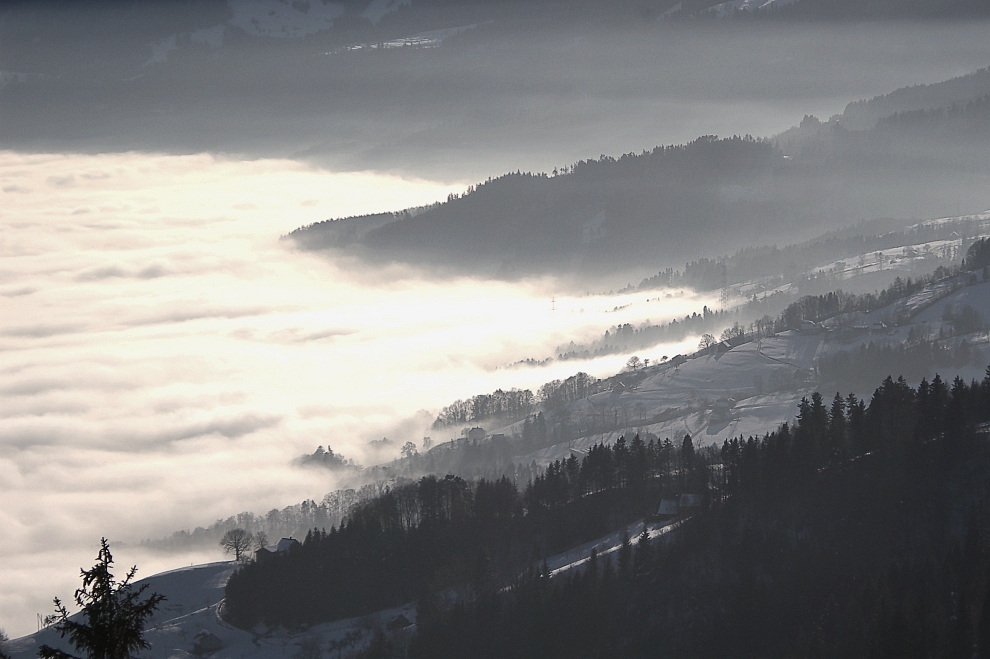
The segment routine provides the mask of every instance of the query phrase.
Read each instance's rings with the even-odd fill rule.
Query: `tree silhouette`
[[[252,535],[243,529],[238,528],[227,531],[221,539],[219,543],[226,554],[233,552],[235,555],[235,560],[240,561],[243,553],[251,548],[253,540]]]
[[[74,600],[81,609],[82,621],[70,620],[67,608],[56,596],[54,600],[56,613],[45,618],[46,625],[53,625],[63,639],[67,636],[79,655],[73,655],[47,645],[40,646],[38,655],[43,659],[130,659],[136,651],[151,648],[143,638],[144,623],[166,597],[154,592],[142,601],[141,595],[148,588],[146,584],[135,590],[131,583],[136,571],[136,566],[132,567],[123,581],[116,581],[111,571],[113,560],[106,538],[102,538],[96,565],[89,570],[81,570],[83,586],[75,592]]]

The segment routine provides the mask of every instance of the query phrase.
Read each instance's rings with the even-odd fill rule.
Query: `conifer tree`
[[[141,595],[148,588],[147,584],[135,589],[131,583],[136,571],[136,565],[130,569],[123,581],[116,581],[111,571],[113,560],[107,540],[102,537],[96,565],[89,570],[81,570],[83,586],[75,592],[74,600],[81,609],[82,621],[70,620],[66,606],[56,597],[54,601],[56,612],[45,619],[63,638],[67,636],[79,655],[74,655],[43,644],[38,653],[42,659],[130,659],[137,651],[151,648],[143,638],[144,624],[165,598],[155,592],[142,600]]]

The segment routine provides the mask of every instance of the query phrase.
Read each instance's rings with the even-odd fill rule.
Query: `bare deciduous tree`
[[[235,555],[235,560],[240,561],[244,553],[249,550],[253,542],[253,538],[251,534],[243,529],[238,528],[227,531],[221,539],[219,543],[226,554],[233,552]]]
[[[709,333],[705,333],[701,338],[699,345],[699,350],[710,350],[717,342],[714,336]]]

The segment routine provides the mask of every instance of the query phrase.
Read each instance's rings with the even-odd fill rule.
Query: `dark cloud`
[[[39,379],[29,379],[2,386],[0,386],[0,395],[7,396],[30,396],[57,390],[63,390],[72,388],[72,383],[63,380],[38,378]]]
[[[37,426],[27,426],[29,427],[5,428],[0,428],[0,442],[5,448],[21,450],[31,450],[47,446],[62,445],[81,439],[78,434],[66,428],[47,426],[43,427]],[[20,465],[22,472],[27,470],[26,466]]]
[[[149,279],[158,278],[167,275],[168,271],[163,266],[155,264],[157,265],[151,265],[141,270],[137,274],[138,277],[144,279]]]
[[[81,274],[76,277],[76,281],[96,281],[113,278],[121,278],[129,276],[124,270],[118,266],[106,266],[94,269]]]
[[[58,335],[75,333],[83,329],[83,326],[76,324],[64,324],[60,325],[48,324],[38,324],[36,325],[24,326],[0,330],[0,336],[35,338],[45,338]]]
[[[216,435],[229,439],[237,439],[258,431],[278,425],[282,420],[282,416],[247,413],[241,415],[173,426],[150,431],[139,429],[131,431],[116,429],[110,434],[101,433],[98,439],[92,436],[86,437],[77,428],[53,424],[0,429],[0,444],[6,447],[23,450],[46,446],[86,443],[88,449],[98,448],[128,454],[167,449],[177,442]]]
[[[336,329],[326,329],[328,330],[319,331],[308,334],[302,337],[299,341],[311,341],[340,336],[346,336],[354,333],[354,330]]]
[[[221,308],[215,309],[187,310],[177,310],[135,319],[124,324],[130,327],[134,327],[161,324],[177,323],[214,318],[230,319],[262,315],[268,313],[271,309],[263,307],[252,307],[254,308],[232,309]]]
[[[143,444],[157,447],[165,444],[217,434],[229,439],[236,439],[260,430],[276,426],[281,422],[283,417],[274,415],[260,415],[251,413],[233,417],[180,426],[135,438]],[[113,446],[119,446],[121,442],[115,442]]]
[[[0,295],[7,297],[16,297],[33,294],[38,289],[29,287],[23,287],[21,288],[8,290],[6,291],[0,291]]]
[[[168,275],[169,271],[161,264],[152,264],[132,273],[119,266],[105,266],[86,271],[75,278],[78,281],[97,281],[116,278],[128,278],[151,279],[162,277]]]
[[[55,175],[47,177],[47,182],[51,185],[57,187],[66,187],[72,185],[75,179],[73,175]]]
[[[350,329],[330,328],[309,332],[302,332],[298,329],[293,328],[280,331],[268,335],[268,339],[279,342],[290,343],[301,343],[354,334],[355,330]],[[250,337],[241,337],[244,338],[252,338]]]
[[[9,185],[2,188],[3,192],[8,193],[30,193],[32,189],[21,186],[15,185]]]

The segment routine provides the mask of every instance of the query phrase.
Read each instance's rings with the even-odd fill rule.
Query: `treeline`
[[[774,245],[745,247],[728,256],[715,259],[703,258],[686,264],[683,271],[667,268],[622,291],[685,287],[700,291],[716,290],[726,285],[754,280],[765,280],[765,288],[774,288],[789,282],[800,283],[802,274],[819,264],[845,259],[907,245],[916,245],[954,238],[959,235],[973,235],[985,230],[983,222],[974,219],[950,223],[929,222],[902,228],[902,222],[886,219],[859,222],[854,226],[830,232],[812,240],[783,247]],[[956,254],[942,250],[937,250],[925,254],[931,261],[951,260]],[[806,116],[806,121],[813,122],[818,120]]]
[[[990,95],[962,103],[955,103],[949,107],[904,111],[879,119],[876,129],[879,134],[907,131],[915,134],[920,133],[944,139],[948,133],[958,138],[965,137],[979,139],[985,137],[990,126]]]
[[[868,402],[837,396],[829,407],[818,393],[802,402],[797,422],[763,436],[725,442],[706,476],[708,507],[658,544],[643,539],[624,542],[612,560],[592,555],[584,571],[550,579],[547,570],[528,570],[511,589],[485,591],[441,609],[423,600],[408,657],[671,657],[983,657],[990,649],[990,462],[985,425],[990,418],[990,371],[983,383],[956,381],[950,387],[937,380],[912,389],[902,380],[886,379]]]
[[[767,200],[734,205],[733,223],[724,222],[725,203],[719,193],[720,185],[759,186],[783,157],[769,141],[739,136],[721,139],[707,135],[685,145],[660,146],[647,151],[580,161],[552,175],[517,171],[470,186],[463,195],[453,195],[444,203],[415,216],[372,229],[360,241],[370,256],[396,256],[442,267],[483,269],[495,267],[501,276],[532,271],[571,269],[578,265],[583,273],[613,268],[616,258],[628,259],[646,255],[645,245],[663,245],[665,258],[697,245],[704,230],[718,227],[742,236],[743,228],[772,203]],[[319,246],[328,227],[317,225],[293,234],[306,246]],[[587,225],[601,215],[605,231],[589,236]],[[445,245],[442,255],[436,251],[439,244]]]
[[[573,342],[557,348],[559,360],[585,359],[643,349],[664,343],[681,341],[688,337],[716,332],[741,318],[755,318],[748,328],[751,335],[766,335],[790,329],[798,329],[804,321],[820,322],[839,315],[873,311],[905,298],[929,286],[961,272],[959,267],[954,268],[939,266],[931,276],[903,280],[898,276],[889,287],[877,293],[852,294],[839,290],[820,295],[805,295],[780,310],[788,296],[779,292],[765,298],[753,298],[742,309],[715,311],[705,306],[700,314],[696,312],[662,325],[647,325],[637,328],[628,323],[611,328],[596,342],[578,345]],[[955,290],[950,288],[941,293],[947,294]],[[775,319],[770,314],[779,314]]]
[[[688,337],[717,331],[739,317],[741,313],[737,310],[713,310],[704,305],[701,313],[696,312],[662,325],[647,325],[637,328],[628,323],[611,328],[598,340],[588,344],[575,344],[573,341],[556,349],[559,360],[586,359],[651,347],[660,344],[681,341]]]
[[[876,293],[852,294],[839,290],[816,296],[805,296],[791,304],[783,311],[776,325],[776,331],[800,328],[802,321],[820,322],[843,314],[866,313],[889,306],[929,287],[933,289],[932,302],[953,292],[966,285],[978,283],[978,279],[970,278],[968,282],[958,278],[939,288],[939,283],[965,272],[965,260],[962,266],[951,267],[939,266],[932,275],[920,277],[915,280],[909,277],[905,281],[897,276],[890,286]]]
[[[263,515],[245,512],[216,521],[207,527],[198,527],[191,531],[185,530],[178,531],[164,538],[142,540],[141,545],[148,548],[169,551],[208,547],[213,549],[225,533],[235,529],[242,529],[256,536],[260,531],[273,540],[283,537],[301,537],[310,529],[316,527],[328,527],[339,523],[352,505],[363,498],[374,496],[374,489],[370,486],[359,491],[351,490],[326,495],[321,503],[310,499],[282,509],[273,509]]]
[[[246,629],[259,623],[291,627],[369,613],[448,590],[476,586],[479,582],[506,585],[522,570],[552,554],[597,537],[654,509],[662,492],[702,486],[716,452],[696,453],[689,436],[677,448],[669,441],[644,443],[638,436],[629,443],[620,438],[613,446],[596,445],[580,460],[575,456],[552,464],[521,491],[507,478],[470,482],[456,476],[426,476],[415,482],[395,485],[377,497],[357,504],[339,527],[311,530],[298,550],[242,567],[231,577],[226,590],[225,616],[230,622]]]
[[[898,277],[886,288],[878,292],[857,294],[837,290],[819,295],[805,295],[784,308],[788,294],[779,292],[765,298],[754,297],[741,310],[721,311],[707,310],[663,325],[649,325],[639,328],[626,324],[612,328],[598,340],[589,344],[569,344],[557,347],[557,359],[584,359],[648,348],[661,343],[679,341],[689,336],[718,331],[732,320],[757,318],[750,326],[751,333],[763,335],[800,327],[803,321],[819,322],[841,314],[867,312],[887,306],[948,278],[990,266],[990,240],[983,238],[970,245],[960,265],[939,264],[931,275],[904,279]],[[768,271],[785,272],[767,285],[779,285],[787,281],[796,282],[800,292],[832,286],[841,273],[799,274],[806,264],[822,260],[826,254],[833,256],[843,248],[855,254],[872,249],[885,249],[909,240],[916,242],[933,241],[948,235],[947,227],[932,223],[878,236],[846,236],[837,231],[835,236],[780,250],[776,247],[744,248],[731,257],[720,261],[703,259],[686,265],[685,274],[669,268],[642,282],[637,289],[679,285],[693,286],[698,290],[709,290],[723,285],[726,270],[730,281],[746,280]],[[979,222],[969,221],[950,225],[964,232],[982,230]],[[934,257],[945,262],[959,253],[953,249]],[[800,259],[805,265],[796,266],[791,257]],[[767,324],[765,316],[778,314]],[[684,276],[692,272],[690,283]],[[941,294],[951,293],[953,289],[946,289]]]
[[[526,482],[537,474],[538,470],[534,465],[518,464],[513,457],[522,452],[518,438],[512,436],[497,435],[479,439],[463,437],[440,443],[427,452],[414,454],[365,470],[365,476],[377,482],[399,484],[411,482],[425,474],[456,474],[469,480],[478,479],[496,480],[504,476],[515,482]]]
[[[938,266],[931,275],[903,280],[899,277],[895,278],[891,285],[877,293],[851,294],[839,290],[818,296],[806,296],[787,306],[776,324],[776,331],[799,328],[803,321],[820,322],[843,314],[866,313],[888,306],[928,288],[932,289],[933,294],[929,304],[967,285],[976,284],[981,280],[974,271],[982,269],[982,281],[988,281],[990,262],[990,239],[982,238],[970,245],[960,264],[955,266]],[[967,327],[972,326],[969,331],[978,331],[982,327],[971,322]],[[971,273],[965,280],[958,276]],[[971,314],[967,320],[973,319]]]
[[[559,409],[572,402],[604,390],[604,386],[600,380],[582,371],[563,380],[556,379],[542,385],[535,396],[530,390],[497,390],[490,394],[480,394],[466,400],[458,400],[442,409],[432,427],[439,428],[454,425],[478,422],[497,417],[502,422],[507,423],[528,417],[538,403],[548,410]]]
[[[669,267],[648,278],[643,279],[636,289],[645,290],[659,288],[667,288],[688,287],[698,291],[712,290],[724,287],[727,283],[727,269],[725,259],[717,260],[703,258],[686,264],[683,272]]]
[[[536,400],[532,392],[527,389],[523,390],[513,389],[506,391],[499,389],[489,394],[480,394],[466,400],[458,400],[443,408],[432,425],[434,429],[454,425],[479,422],[492,417],[500,417],[503,421],[510,422],[524,417],[531,412]]]
[[[573,402],[605,390],[606,386],[602,381],[583,372],[580,372],[563,380],[556,379],[542,385],[539,390],[539,400],[547,410],[558,410]]]
[[[318,446],[313,454],[300,456],[295,462],[302,466],[315,466],[324,468],[333,471],[356,470],[360,470],[360,466],[342,456],[337,454],[329,447]]]

